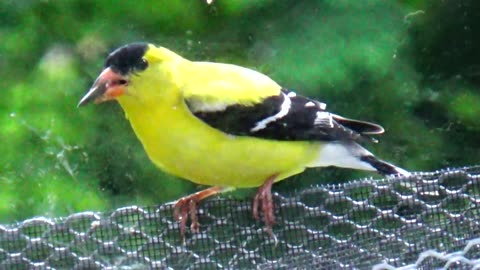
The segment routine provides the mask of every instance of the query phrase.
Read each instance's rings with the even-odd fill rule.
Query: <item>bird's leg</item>
[[[272,198],[271,189],[273,183],[277,176],[276,174],[269,177],[259,189],[256,194],[254,198],[253,205],[253,217],[258,220],[260,219],[258,209],[259,211],[259,205],[263,213],[265,225],[266,226],[266,230],[269,235],[273,237],[272,227],[275,222],[274,211],[274,207]]]
[[[181,237],[183,240],[185,233],[186,229],[186,225],[189,215],[191,222],[191,228],[192,232],[197,233],[199,232],[199,226],[197,214],[197,206],[198,202],[204,199],[219,193],[227,189],[222,187],[215,186],[195,193],[191,195],[182,198],[177,201],[174,207],[174,217],[177,222],[179,222]]]

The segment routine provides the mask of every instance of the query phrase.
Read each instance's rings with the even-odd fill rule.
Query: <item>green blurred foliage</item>
[[[402,0],[392,1],[371,0],[361,1],[333,0],[302,1],[242,0],[216,0],[211,4],[198,0],[170,1],[35,1],[21,0],[0,2],[0,152],[0,224],[39,215],[58,216],[84,210],[105,210],[129,204],[155,204],[173,200],[197,189],[196,185],[162,173],[149,161],[117,104],[111,103],[77,109],[76,104],[100,71],[105,57],[115,47],[135,41],[149,41],[170,48],[191,59],[234,63],[262,71],[284,86],[326,102],[331,111],[347,116],[381,123],[387,131],[379,144],[366,146],[379,156],[410,170],[434,170],[449,166],[460,166],[479,163],[480,101],[479,87],[480,79],[479,20],[480,1],[459,1]],[[367,173],[348,170],[327,168],[310,170],[276,186],[276,190],[285,191],[322,183],[371,176]]]

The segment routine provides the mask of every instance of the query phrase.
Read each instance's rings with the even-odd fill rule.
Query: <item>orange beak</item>
[[[96,104],[107,101],[112,100],[126,93],[126,88],[128,84],[128,80],[126,77],[119,74],[115,72],[109,67],[102,71],[86,95],[79,101],[78,107],[88,104],[92,101]]]

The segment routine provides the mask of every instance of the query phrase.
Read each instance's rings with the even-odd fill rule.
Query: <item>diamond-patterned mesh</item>
[[[480,166],[429,173],[419,173],[409,177],[394,177],[385,179],[356,181],[340,186],[318,186],[287,196],[275,194],[276,224],[273,229],[277,242],[263,230],[263,224],[252,219],[250,199],[242,201],[231,199],[219,198],[203,202],[199,208],[200,234],[187,233],[184,244],[181,240],[177,223],[172,219],[172,204],[155,207],[125,207],[109,213],[84,212],[58,219],[36,218],[12,225],[0,226],[0,269],[238,269],[431,269],[444,267],[448,269],[480,269]]]

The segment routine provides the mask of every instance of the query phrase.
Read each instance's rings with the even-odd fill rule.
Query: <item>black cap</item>
[[[148,43],[132,43],[117,49],[110,54],[107,59],[105,64],[105,68],[110,67],[114,71],[124,76],[129,74],[133,72],[145,70],[148,66],[148,64],[143,57],[148,48]]]

